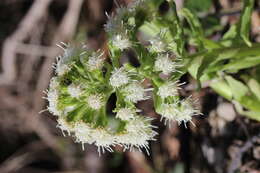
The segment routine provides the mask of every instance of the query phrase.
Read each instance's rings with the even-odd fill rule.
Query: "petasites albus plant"
[[[160,5],[165,2],[161,0],[136,0],[124,7],[119,7],[114,14],[108,15],[108,20],[104,27],[108,37],[109,56],[105,57],[104,50],[92,51],[84,45],[80,46],[70,45],[62,43],[60,47],[64,50],[64,54],[57,58],[57,63],[54,65],[56,76],[51,79],[46,99],[49,101],[48,110],[57,117],[58,126],[65,135],[72,135],[77,143],[81,143],[84,149],[84,144],[95,144],[98,148],[98,152],[102,153],[106,150],[112,152],[114,146],[119,145],[125,150],[140,149],[146,149],[148,154],[149,141],[156,140],[156,127],[151,124],[152,119],[143,114],[136,106],[137,102],[149,99],[153,100],[155,111],[160,114],[165,123],[177,122],[186,124],[192,121],[192,116],[201,114],[199,110],[193,105],[194,101],[191,97],[181,99],[179,95],[181,88],[180,77],[188,71],[199,83],[204,81],[200,78],[206,76],[208,80],[222,77],[227,70],[220,69],[213,71],[218,67],[222,67],[221,60],[232,59],[235,55],[244,58],[250,50],[252,55],[256,54],[258,45],[252,44],[248,39],[248,17],[251,13],[253,0],[245,1],[245,8],[239,26],[235,25],[219,42],[214,42],[205,38],[197,18],[187,9],[180,10],[181,20],[178,16],[175,4],[173,0],[166,1],[169,8],[167,12],[161,13],[159,9]],[[121,63],[124,52],[132,50],[135,54],[141,66],[135,67],[129,62]],[[106,110],[109,98],[113,93],[116,97],[116,107],[113,111],[116,115],[108,115]],[[198,52],[190,56],[184,45],[192,43],[197,48]],[[231,54],[225,55],[225,52],[235,50],[243,46],[241,54]],[[185,20],[189,23],[190,28],[185,25]],[[234,62],[230,60],[229,62],[225,61],[226,65]],[[218,57],[219,52],[224,56]],[[187,32],[183,33],[185,27]],[[221,70],[222,76],[219,76]]]

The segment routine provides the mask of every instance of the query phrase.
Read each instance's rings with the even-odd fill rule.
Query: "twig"
[[[253,143],[257,141],[257,140],[260,136],[260,134],[259,134],[255,136],[254,136],[245,142],[245,143],[238,151],[233,158],[228,169],[228,173],[233,173],[239,168],[239,164],[242,158],[243,154],[251,148],[253,147]]]
[[[10,157],[6,160],[0,165],[0,172],[3,173],[9,173],[14,172],[20,169],[26,165],[32,162],[35,158],[36,157],[36,153],[46,148],[47,147],[41,144],[43,143],[39,142],[34,142],[27,145],[16,152]]]
[[[49,5],[52,0],[35,0],[29,11],[19,25],[17,30],[9,37],[6,39],[3,45],[2,62],[2,66],[3,72],[0,76],[0,84],[5,85],[11,84],[15,79],[16,77],[16,70],[15,63],[16,53],[17,43],[21,42],[28,37],[33,28],[40,20],[45,14],[46,16],[47,9]]]

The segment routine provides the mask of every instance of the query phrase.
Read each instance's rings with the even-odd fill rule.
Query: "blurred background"
[[[260,123],[237,114],[232,104],[216,94],[210,89],[206,87],[200,91],[195,91],[196,82],[187,75],[182,78],[187,84],[183,86],[184,91],[199,98],[199,106],[204,115],[193,119],[196,127],[191,126],[187,128],[174,124],[171,128],[167,128],[160,123],[159,119],[154,123],[159,126],[157,141],[150,144],[150,157],[146,153],[134,152],[120,152],[120,148],[115,148],[115,153],[108,153],[98,156],[97,149],[93,146],[86,146],[84,152],[80,145],[74,143],[71,137],[64,137],[56,125],[55,117],[45,111],[47,105],[43,91],[47,89],[50,79],[53,75],[52,65],[55,61],[55,57],[62,51],[55,45],[60,42],[84,42],[94,49],[106,49],[106,37],[103,27],[107,19],[105,12],[111,14],[115,9],[117,4],[125,5],[132,0],[117,0],[117,3],[112,0],[0,0],[0,7],[0,137],[0,173],[118,173],[230,173],[239,172],[260,173]],[[208,37],[217,40],[229,28],[230,24],[237,22],[242,6],[241,0],[176,0],[179,9],[184,6],[196,12],[202,23]],[[260,42],[260,2],[256,0],[254,12],[252,18],[251,38],[256,42]],[[140,103],[146,114],[157,117],[151,108],[153,104],[149,101]]]

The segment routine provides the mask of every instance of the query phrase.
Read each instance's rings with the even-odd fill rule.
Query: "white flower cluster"
[[[112,36],[111,41],[114,46],[118,48],[122,51],[122,50],[127,49],[131,47],[131,43],[129,39],[128,38],[127,33],[125,34],[116,34]]]
[[[69,45],[62,42],[61,43],[59,46],[57,43],[57,46],[61,48],[64,52],[62,56],[58,56],[56,59],[57,63],[53,66],[58,76],[61,76],[65,74],[70,71],[72,64],[73,56],[72,56],[74,52],[74,48],[70,47]]]
[[[47,107],[47,108],[53,115],[58,116],[62,113],[60,112],[62,111],[58,110],[58,101],[59,97],[58,86],[59,84],[56,77],[55,77],[51,79],[49,86],[50,86],[48,91],[46,92],[47,96],[48,97],[43,97],[48,100],[49,104]]]
[[[173,97],[178,95],[178,91],[180,88],[179,86],[183,84],[178,84],[178,81],[173,82],[169,81],[170,82],[167,82],[161,86],[159,88],[157,94],[158,95],[162,98],[164,99],[168,97]]]
[[[147,91],[151,91],[153,89],[151,88],[145,89],[142,85],[142,84],[138,82],[135,82],[131,83],[124,88],[122,90],[123,94],[124,92],[125,100],[135,103],[137,103],[139,101],[145,100],[150,98],[146,93]]]
[[[88,95],[87,102],[88,106],[93,109],[95,110],[99,110],[104,104],[103,102],[103,98],[101,94],[94,94],[89,96]]]
[[[112,70],[112,74],[109,81],[110,81],[110,85],[113,87],[117,88],[127,84],[131,81],[130,80],[129,73],[123,68],[125,67],[120,67],[122,68],[117,69],[119,68],[115,68],[113,72]]]
[[[192,104],[191,99],[186,99],[184,100],[183,100],[178,103],[166,104],[167,103],[162,104],[159,112],[161,115],[162,116],[161,119],[165,119],[165,123],[169,121],[177,121],[179,125],[180,124],[183,122],[185,126],[187,122],[191,122],[192,124],[192,116],[201,114],[198,109],[194,108]]]
[[[136,112],[140,112],[140,110],[136,110],[128,108],[122,108],[117,111],[116,118],[118,118],[122,120],[127,121],[133,119],[134,119]]]
[[[162,74],[168,75],[173,72],[178,72],[177,68],[183,65],[178,64],[175,60],[174,62],[173,59],[169,57],[169,54],[160,54],[156,59],[154,67],[155,71],[158,71],[164,73]]]
[[[140,150],[143,148],[145,148],[148,154],[149,142],[151,140],[155,140],[154,137],[158,134],[152,129],[155,127],[150,124],[151,119],[147,118],[143,118],[135,115],[133,119],[127,121],[126,130],[123,132],[114,134],[109,131],[109,129],[101,128],[95,128],[90,125],[92,124],[85,123],[83,122],[69,123],[65,120],[63,118],[59,118],[57,127],[61,129],[65,137],[66,134],[63,132],[67,132],[68,135],[74,135],[77,142],[82,144],[82,147],[84,151],[84,144],[95,144],[98,148],[98,153],[104,153],[106,149],[107,151],[111,152],[114,150],[111,148],[117,145],[124,147],[124,150],[136,148]],[[142,136],[142,138],[139,137]]]
[[[167,49],[168,47],[164,39],[167,32],[167,31],[168,30],[164,29],[160,31],[156,36],[151,38],[149,41],[150,45],[149,49],[151,52],[162,53],[167,51],[169,49]]]
[[[140,21],[132,19],[138,14],[144,14],[146,19],[150,19],[143,11],[147,7],[150,11],[155,7],[143,5],[146,0],[135,0],[126,7],[121,7],[116,10],[116,15],[108,16],[108,21],[104,27],[109,37],[109,48],[112,56],[119,56],[117,57],[112,57],[112,65],[105,63],[104,52],[100,50],[93,52],[83,47],[79,49],[70,46],[64,43],[58,46],[64,50],[63,55],[57,58],[57,62],[54,66],[57,77],[52,77],[46,99],[49,101],[48,110],[57,117],[58,127],[64,135],[71,135],[75,137],[75,142],[81,143],[84,150],[84,144],[92,144],[97,146],[99,154],[107,151],[112,152],[114,146],[119,145],[125,150],[144,149],[148,152],[149,145],[149,141],[155,140],[157,134],[154,130],[156,127],[151,124],[152,119],[138,114],[142,111],[135,108],[137,102],[151,98],[149,92],[154,88],[148,88],[143,85],[144,78],[149,79],[156,89],[153,93],[156,99],[155,109],[166,122],[176,121],[182,123],[192,122],[192,116],[200,114],[198,109],[194,109],[190,98],[179,101],[178,90],[180,89],[178,81],[173,81],[173,77],[160,75],[170,75],[178,70],[181,66],[177,58],[171,58],[175,49],[171,49],[164,36],[165,32],[161,32],[156,36],[150,39],[148,48],[139,49],[134,45],[143,46],[135,43],[139,39],[133,39],[135,26]],[[119,60],[122,52],[132,46],[137,55],[141,57],[140,60],[141,67],[134,69],[130,64],[119,68],[114,60]],[[116,114],[115,117],[107,117],[105,108],[110,96],[115,93],[117,97],[115,110]],[[156,57],[155,60],[143,59]]]
[[[108,19],[106,24],[105,25],[105,30],[110,36],[110,40],[112,45],[117,48],[121,50],[121,51],[129,48],[133,45],[132,44],[129,38],[129,31],[130,31],[135,24],[130,24],[128,23],[128,19],[135,14],[137,9],[141,7],[141,5],[143,2],[143,0],[136,0],[131,3],[126,7],[121,7],[117,8],[115,15],[111,14],[113,15],[110,16],[107,14]],[[131,25],[134,25],[132,26],[129,25]]]
[[[82,92],[82,90],[80,86],[79,85],[71,84],[70,84],[67,89],[69,94],[70,94],[71,97],[75,98],[79,98],[81,96]]]
[[[101,57],[104,55],[104,52],[96,51],[98,52],[93,52],[91,56],[88,57],[87,64],[86,63],[87,68],[91,71],[95,70],[100,69],[103,67],[104,62],[104,58]]]
[[[125,100],[131,102],[136,103],[139,101],[145,100],[150,98],[147,94],[146,92],[153,90],[152,88],[145,89],[142,85],[142,83],[137,81],[130,78],[131,74],[129,74],[132,72],[128,72],[123,68],[125,67],[122,67],[113,71],[112,70],[112,74],[110,78],[110,85],[115,88],[120,88],[120,90],[123,94],[125,96]],[[133,76],[134,74],[134,73],[132,74]]]
[[[138,117],[136,116],[135,118],[129,121],[128,122],[126,125],[126,131],[122,133],[115,136],[116,137],[116,141],[123,146],[125,150],[128,149],[131,151],[134,148],[136,148],[140,150],[143,148],[146,149],[146,150],[149,155],[148,147],[149,149],[149,141],[154,140],[156,139],[154,137],[158,134],[152,129],[156,127],[154,126],[152,126],[151,123],[151,119],[147,118]]]

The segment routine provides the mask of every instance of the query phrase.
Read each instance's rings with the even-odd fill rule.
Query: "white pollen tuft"
[[[115,34],[117,35],[113,35],[111,40],[113,45],[121,50],[128,49],[130,46],[131,48],[131,43],[129,39],[127,38],[127,34]]]
[[[155,37],[149,40],[149,41],[151,45],[150,44],[149,50],[154,52],[161,53],[166,51],[167,45],[162,41],[160,37]]]
[[[70,94],[71,97],[75,98],[79,98],[81,96],[82,92],[82,90],[80,86],[74,84],[70,84],[67,89],[69,94]]]
[[[157,93],[160,97],[164,99],[171,96],[172,97],[177,96],[178,94],[178,89],[180,89],[180,87],[178,87],[182,84],[178,84],[178,81],[174,82],[167,82],[161,86],[159,88]]]
[[[97,51],[99,52],[95,52],[88,58],[87,65],[88,69],[91,71],[99,69],[101,69],[104,63],[104,58],[101,57],[104,55],[104,52],[101,52]]]
[[[129,109],[131,108],[122,108],[118,110],[116,116],[116,118],[120,118],[119,119],[127,121],[135,118],[136,112],[139,112],[139,110]]]
[[[103,105],[102,96],[98,94],[94,94],[96,95],[90,95],[87,99],[88,106],[93,109],[96,110],[100,109]]]
[[[147,118],[138,117],[134,119],[129,121],[128,121],[125,128],[126,128],[126,132],[117,135],[116,137],[116,141],[121,144],[124,148],[125,150],[129,149],[131,151],[135,148],[139,149],[139,152],[142,148],[146,149],[147,153],[149,154],[148,150],[149,148],[149,141],[151,140],[155,140],[155,138],[154,138],[157,134],[158,133],[153,130],[154,126],[151,125],[151,119]]]
[[[167,75],[173,72],[176,72],[178,67],[181,65],[177,64],[177,62],[174,62],[171,58],[170,59],[168,54],[164,55],[162,55],[158,56],[155,62],[155,67],[154,65],[155,71],[161,71],[163,74]]]
[[[110,85],[116,88],[120,87],[129,83],[130,79],[127,72],[124,69],[124,67],[122,67],[118,69],[116,68],[113,72],[112,70],[112,74],[110,78]]]
[[[58,110],[58,104],[59,94],[58,90],[54,89],[50,89],[47,94],[47,99],[49,103],[48,107],[47,108],[52,114],[57,116],[61,116],[62,112],[63,111]]]
[[[173,121],[177,121],[179,125],[180,124],[183,122],[186,125],[187,122],[192,122],[192,116],[201,114],[198,109],[194,108],[192,104],[190,99],[186,99],[179,102],[180,103],[167,104],[163,104],[161,105],[161,109],[159,112],[161,115],[163,120],[163,118],[165,119],[165,123]]]
[[[146,91],[148,91],[152,90],[151,88],[147,89],[144,88],[141,84],[137,82],[134,82],[128,85],[122,90],[125,96],[125,98],[126,100],[131,102],[136,103],[139,101],[148,99],[151,97],[147,96]]]
[[[74,133],[74,130],[73,125],[68,123],[65,119],[60,117],[60,118],[57,119],[58,124],[57,127],[57,128],[61,129],[62,132],[65,137],[67,135],[63,132],[68,132],[66,133],[70,136],[73,131]]]

